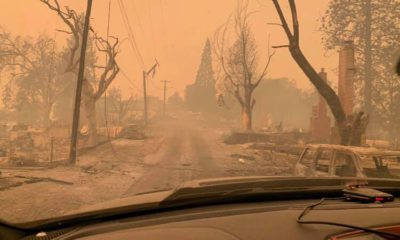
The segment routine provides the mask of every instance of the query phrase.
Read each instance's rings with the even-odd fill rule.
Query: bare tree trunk
[[[119,67],[116,61],[116,57],[118,53],[119,43],[118,38],[111,36],[104,38],[98,36],[91,26],[89,26],[92,34],[93,34],[93,41],[98,53],[104,54],[107,60],[105,66],[101,66],[89,65],[90,70],[95,71],[95,69],[102,69],[102,71],[97,79],[84,79],[83,84],[83,95],[81,100],[75,103],[82,103],[88,126],[89,142],[92,145],[98,142],[97,133],[96,101],[102,96],[119,72]],[[82,54],[78,54],[82,50],[83,40],[86,39],[86,31],[82,31],[88,27],[83,16],[76,13],[76,11],[66,6],[62,9],[59,4],[58,0],[39,0],[43,3],[51,10],[57,13],[59,17],[65,24],[69,30],[64,32],[71,34],[72,38],[71,44],[68,45],[69,51],[68,61],[65,69],[65,73],[69,72],[78,74],[80,68],[79,63],[82,63],[81,58]],[[71,154],[75,151],[75,147],[71,146]],[[97,77],[95,73],[93,77]],[[79,105],[77,105],[78,110]]]
[[[247,131],[251,131],[252,129],[252,112],[250,108],[246,106],[243,106],[241,112],[242,110],[242,125],[243,129]]]
[[[253,94],[253,90],[251,85],[249,85],[247,89],[245,91],[245,106],[244,123],[244,129],[247,131],[251,131],[252,129],[252,122],[253,118],[252,117],[253,112],[253,108],[255,104],[255,100],[253,98]],[[251,100],[253,99],[253,102]]]
[[[251,14],[248,10],[249,0],[239,1],[233,19],[234,33],[236,38],[234,42],[231,46],[226,46],[226,34],[229,26],[230,18],[220,29],[216,31],[214,39],[214,52],[218,59],[223,77],[221,79],[225,82],[226,90],[235,97],[241,107],[242,126],[244,131],[248,131],[252,130],[252,112],[254,108],[255,102],[253,95],[254,90],[258,87],[260,83],[266,76],[268,67],[275,52],[270,53],[269,44],[268,40],[268,57],[261,73],[257,73],[258,66],[257,63],[257,51],[255,39],[251,31],[251,26],[248,21]]]
[[[97,129],[97,122],[96,109],[95,107],[96,103],[94,99],[92,98],[84,98],[83,101],[85,116],[87,120],[88,128],[88,144],[90,145],[94,145],[98,142]]]
[[[320,77],[307,60],[304,56],[300,49],[298,45],[294,45],[289,47],[290,52],[293,58],[298,64],[303,71],[307,76],[312,83],[317,89],[327,102],[330,109],[335,118],[340,137],[340,144],[344,145],[348,145],[359,146],[362,144],[362,136],[365,134],[366,128],[369,122],[369,117],[363,112],[357,113],[355,117],[353,116],[346,116],[343,109],[339,98],[333,89]]]
[[[85,78],[83,89],[84,93],[82,97],[82,101],[84,109],[84,115],[86,119],[88,128],[88,143],[89,145],[93,145],[97,143],[98,139],[97,132],[97,122],[96,107],[96,103],[97,99],[93,97],[93,90],[91,85]]]
[[[355,118],[352,116],[346,116],[342,105],[338,96],[325,80],[321,78],[309,62],[302,52],[299,45],[299,26],[296,7],[295,0],[289,0],[292,18],[293,30],[290,29],[283,12],[279,4],[278,0],[273,0],[276,9],[282,24],[282,26],[289,40],[289,45],[277,46],[280,47],[288,47],[291,55],[301,69],[320,94],[326,101],[336,121],[336,125],[340,136],[340,144],[345,145],[361,145],[362,137],[364,134],[369,121],[368,116],[363,112],[358,113]]]

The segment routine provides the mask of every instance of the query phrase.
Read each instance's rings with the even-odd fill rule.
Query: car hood
[[[198,180],[194,180],[186,182],[178,186],[174,189],[163,190],[159,190],[151,192],[147,192],[139,193],[135,195],[107,201],[100,203],[88,206],[84,206],[74,211],[69,213],[68,215],[86,212],[91,212],[99,210],[105,210],[137,205],[137,206],[146,204],[147,205],[156,205],[169,197],[176,191],[180,189],[195,189],[207,186],[222,186],[228,184],[235,184],[253,182],[269,180],[269,181],[281,179],[299,179],[299,177],[283,177],[273,176],[269,177],[261,176],[252,176],[248,177],[234,177],[212,178]]]
[[[195,190],[207,186],[222,186],[227,184],[231,185],[234,184],[250,182],[256,182],[262,180],[267,180],[282,179],[278,177],[252,176],[250,177],[233,177],[215,178],[185,182],[173,189],[139,193],[135,195],[116,199],[102,202],[96,204],[83,206],[75,210],[65,213],[64,215],[49,219],[41,219],[36,221],[21,223],[17,223],[2,221],[3,224],[23,229],[65,224],[66,223],[73,222],[73,220],[81,219],[94,218],[99,216],[119,214],[125,212],[138,212],[150,209],[157,209],[163,201],[174,195],[174,193],[182,189],[186,190],[189,189]]]
[[[147,205],[155,205],[162,201],[166,198],[173,193],[173,190],[164,190],[166,191],[161,191],[145,193],[141,193],[133,196],[120,198],[99,203],[92,205],[82,207],[69,213],[72,214],[87,212],[91,212],[99,210],[105,210],[110,209],[121,208],[129,206],[133,206],[137,205],[138,206],[146,204]]]

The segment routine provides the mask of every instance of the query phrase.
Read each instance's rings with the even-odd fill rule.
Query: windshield
[[[400,129],[400,82],[395,70],[400,54],[400,1],[346,0],[291,1],[281,0],[85,0],[0,0],[0,171],[0,219],[7,222],[19,223],[60,217],[111,201],[133,199],[139,192],[143,201],[161,201],[164,196],[159,191],[176,189],[188,181],[213,179],[211,185],[230,178],[251,178],[253,182],[259,177],[355,177],[364,178],[373,177],[397,179],[399,175],[398,156]],[[381,155],[357,157],[356,152],[366,153],[372,149],[382,151]],[[386,156],[389,150],[395,155]]]

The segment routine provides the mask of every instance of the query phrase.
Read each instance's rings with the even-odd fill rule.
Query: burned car
[[[400,151],[385,150],[381,149],[338,145],[322,144],[316,145],[307,145],[298,160],[294,168],[294,174],[297,176],[310,176],[314,177],[318,176],[337,177],[351,177],[374,178],[400,178]]]

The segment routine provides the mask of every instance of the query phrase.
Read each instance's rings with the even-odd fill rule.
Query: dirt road
[[[219,170],[218,161],[213,157],[212,139],[206,139],[199,129],[193,126],[181,122],[170,124],[164,141],[164,145],[157,154],[152,154],[146,157],[144,161],[144,174],[139,180],[131,185],[123,196],[130,196],[139,193],[157,190],[173,188],[184,182],[194,179],[220,177],[223,172]]]
[[[141,193],[174,188],[189,180],[234,176],[275,175],[287,175],[290,163],[285,156],[280,156],[274,153],[249,149],[244,145],[226,145],[222,143],[221,136],[222,129],[206,127],[193,119],[185,120],[164,121],[157,125],[150,126],[158,136],[143,140],[116,139],[110,144],[102,145],[80,156],[77,165],[41,170],[2,170],[2,180],[12,179],[15,184],[11,188],[3,187],[0,193],[0,217],[12,221],[29,221],[67,214],[81,208],[106,201],[135,195]],[[39,181],[34,179],[45,179]]]
[[[133,183],[122,196],[131,196],[136,194],[166,189],[171,189],[177,187],[186,181],[202,179],[235,176],[274,175],[288,175],[291,171],[290,167],[293,163],[285,156],[269,152],[247,149],[246,146],[236,145],[226,145],[222,143],[222,139],[217,129],[201,126],[195,121],[187,119],[170,123],[165,126],[168,130],[165,137],[163,146],[157,153],[146,156],[143,163],[143,174],[141,178]],[[247,159],[242,159],[247,156]]]

